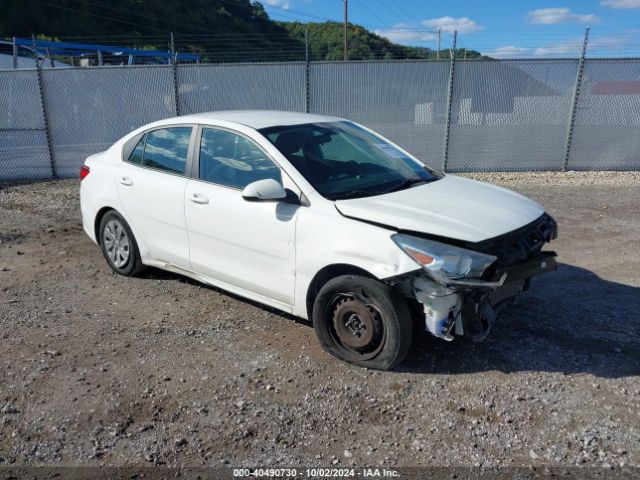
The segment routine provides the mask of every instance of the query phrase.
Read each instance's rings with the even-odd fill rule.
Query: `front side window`
[[[146,141],[142,161],[142,165],[148,167],[179,174],[185,174],[186,164],[190,139],[192,131],[192,127],[172,127],[162,129],[154,130],[146,134]]]
[[[242,136],[227,131],[208,128],[204,128],[202,132],[199,161],[199,178],[206,181],[234,188],[242,189],[252,182],[269,178],[274,179],[281,182],[281,171],[254,142]]]
[[[399,150],[394,146],[352,122],[340,121],[275,127],[260,130],[274,145],[313,186],[324,197],[333,200],[370,196],[383,194],[439,179],[438,175]]]

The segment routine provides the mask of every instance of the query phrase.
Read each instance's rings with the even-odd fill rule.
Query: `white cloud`
[[[523,47],[518,47],[511,45],[499,47],[489,51],[485,52],[485,54],[493,58],[514,58],[527,57],[531,56],[532,50],[531,48]]]
[[[583,37],[576,37],[576,38],[556,43],[535,47],[521,47],[510,45],[499,47],[482,53],[494,58],[560,57],[564,57],[577,58],[580,54],[583,43]],[[588,45],[588,50],[604,53],[622,50],[632,38],[627,34],[620,37],[599,37],[590,39]]]
[[[567,41],[538,47],[521,47],[510,45],[499,47],[483,53],[493,58],[518,58],[541,57],[557,57],[561,56],[572,57],[577,57],[580,53],[580,41]]]
[[[395,43],[406,44],[414,44],[415,42],[426,41],[433,41],[437,36],[433,33],[414,28],[405,23],[399,23],[388,29],[375,30],[374,33],[387,39]]]
[[[635,35],[630,33],[626,33],[621,36],[609,37],[592,37],[588,43],[588,51],[597,56],[605,54],[609,54],[609,55],[621,52],[628,54],[631,50],[635,51],[635,48],[631,46],[635,40]]]
[[[603,6],[618,9],[633,9],[640,8],[640,0],[601,0],[600,4]]]
[[[469,33],[479,31],[484,28],[467,17],[456,18],[445,16],[445,17],[423,20],[419,24],[399,23],[392,26],[391,28],[376,30],[375,33],[388,39],[393,42],[403,44],[414,44],[417,42],[434,41],[437,37],[436,30],[441,29],[442,32],[451,33],[455,31],[459,33]]]
[[[577,39],[561,42],[545,46],[538,47],[533,50],[533,55],[540,57],[552,57],[565,56],[572,57],[579,56],[581,51],[583,41],[582,37]]]
[[[289,9],[291,5],[289,0],[263,0],[264,3],[268,5],[273,6],[280,7],[285,9]]]
[[[454,18],[449,16],[424,20],[420,23],[426,27],[436,29],[441,29],[442,31],[449,32],[457,31],[459,33],[469,33],[479,31],[484,28],[472,20],[467,17]]]
[[[598,17],[593,14],[580,14],[574,13],[568,8],[544,8],[531,11],[528,13],[529,21],[535,24],[544,24],[546,25],[564,23],[595,23],[599,21]]]

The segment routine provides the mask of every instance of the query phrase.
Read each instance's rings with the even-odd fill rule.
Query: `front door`
[[[299,205],[283,202],[256,202],[246,201],[241,194],[243,188],[251,182],[267,178],[273,178],[282,181],[282,171],[253,141],[242,135],[222,129],[203,128],[200,143],[194,148],[199,149],[199,178],[188,181],[185,193],[185,215],[190,244],[190,261],[193,270],[221,282],[280,304],[293,305],[295,271],[295,221]]]

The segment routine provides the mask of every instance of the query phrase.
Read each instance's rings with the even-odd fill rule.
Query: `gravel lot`
[[[374,372],[343,364],[322,352],[309,324],[177,276],[155,270],[133,280],[112,274],[97,247],[81,232],[77,180],[3,187],[0,193],[0,465],[121,465],[346,466],[350,465],[403,466],[601,465],[606,468],[640,464],[640,181],[638,173],[482,174],[480,178],[518,190],[544,204],[560,224],[560,239],[551,245],[559,254],[560,270],[537,280],[518,305],[505,313],[485,343],[445,342],[423,335],[417,339],[407,361],[396,372]]]

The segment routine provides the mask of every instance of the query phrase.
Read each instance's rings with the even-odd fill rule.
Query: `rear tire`
[[[343,361],[367,368],[382,370],[389,370],[402,362],[408,353],[412,340],[412,320],[404,298],[388,286],[376,280],[367,277],[355,275],[343,275],[328,281],[320,290],[314,302],[312,319],[317,337],[324,350]]]
[[[126,276],[136,276],[146,268],[142,263],[136,240],[129,226],[122,216],[113,209],[104,215],[101,220],[99,230],[99,235],[100,247],[107,262],[111,269],[117,273]]]

